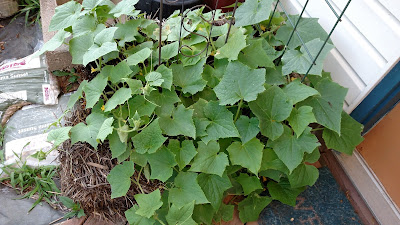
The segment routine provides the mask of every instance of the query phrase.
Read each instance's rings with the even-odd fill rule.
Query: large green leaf
[[[270,197],[262,196],[257,195],[259,194],[253,194],[249,196],[245,199],[246,200],[241,201],[238,206],[240,220],[244,223],[253,221],[257,221],[261,212],[272,200]]]
[[[318,170],[315,166],[309,165],[302,163],[288,176],[290,184],[292,188],[297,188],[307,186],[312,186],[317,180],[319,175],[319,171]]]
[[[76,37],[95,31],[95,30],[97,26],[95,17],[92,15],[86,15],[82,17],[81,17],[75,21],[73,25],[72,26],[72,32],[74,36],[75,37]]]
[[[130,161],[126,161],[121,164],[117,165],[112,169],[107,177],[107,181],[110,183],[111,187],[111,197],[112,199],[124,196],[126,195],[131,185],[131,176],[133,176],[135,170],[134,167],[134,163]]]
[[[55,129],[50,131],[47,137],[47,141],[54,141],[54,146],[58,146],[70,138],[69,135],[69,133],[72,127],[60,127],[62,128]]]
[[[250,101],[256,100],[258,94],[264,91],[265,75],[266,72],[265,69],[251,69],[245,65],[237,61],[233,61],[228,64],[226,71],[222,79],[219,83],[214,89],[215,92],[220,101],[220,105],[232,105],[242,99],[249,102]]]
[[[217,210],[215,217],[214,215],[214,220],[218,223],[224,221],[229,221],[233,220],[234,208],[236,206],[232,205],[221,204],[221,205],[218,211]]]
[[[239,55],[240,51],[246,47],[246,35],[244,35],[245,30],[246,29],[242,28],[240,29],[232,30],[227,43],[217,50],[216,55],[215,53],[215,58],[220,59],[226,58],[230,61],[237,60]]]
[[[157,179],[163,182],[165,182],[172,176],[173,172],[173,167],[178,163],[176,163],[174,154],[167,148],[164,145],[163,147],[152,154],[148,154],[147,156],[151,169],[151,174],[150,178],[153,179]]]
[[[308,106],[302,106],[298,108],[299,109],[294,108],[291,113],[288,119],[287,119],[290,125],[298,137],[299,137],[310,123],[316,122],[315,116],[314,115],[312,111],[312,107]]]
[[[194,138],[196,138],[196,129],[192,118],[193,116],[193,109],[186,109],[183,104],[177,106],[173,111],[171,116],[161,116],[159,121],[160,125],[161,128],[166,135],[172,136],[176,136],[181,135],[188,136]]]
[[[86,52],[83,56],[82,61],[84,66],[85,66],[89,63],[109,53],[114,51],[118,51],[117,44],[114,42],[108,42],[104,43],[100,46],[96,44],[93,44]]]
[[[260,124],[261,133],[272,140],[275,140],[280,137],[283,132],[283,126],[280,122],[288,118],[293,108],[292,104],[282,89],[276,86],[272,86],[262,93],[258,95],[257,99],[249,103],[250,108],[253,113],[259,118]]]
[[[197,152],[192,140],[184,140],[182,143],[182,147],[179,141],[175,139],[170,139],[169,141],[168,148],[171,152],[175,154],[175,159],[180,169],[181,170],[187,166],[195,156]]]
[[[60,30],[48,41],[46,42],[40,50],[33,55],[34,57],[42,54],[47,51],[53,51],[55,50],[63,44],[65,39],[71,35],[70,33],[64,30]]]
[[[105,105],[105,107],[104,111],[107,112],[108,112],[114,109],[119,105],[124,104],[127,100],[131,98],[132,93],[130,88],[121,88],[117,90],[113,95],[107,102]]]
[[[225,170],[225,167],[229,165],[228,156],[224,153],[219,153],[220,149],[218,142],[212,141],[205,145],[203,142],[198,142],[198,154],[196,155],[189,171],[200,172],[210,174],[215,174],[219,176],[222,176]]]
[[[134,79],[128,78],[122,78],[121,81],[122,81],[128,84],[128,85],[132,92],[132,95],[136,95],[141,93],[142,91],[143,85],[142,81]]]
[[[201,138],[203,142],[207,143],[212,140],[217,140],[221,138],[234,137],[239,137],[239,133],[236,128],[233,121],[233,114],[223,106],[219,105],[218,102],[211,101],[207,103],[203,110],[205,116],[210,122],[206,130],[207,136]]]
[[[306,99],[311,96],[319,95],[319,92],[313,88],[301,83],[299,79],[294,80],[294,81],[287,85],[282,89],[286,94],[293,104],[295,104]]]
[[[70,1],[57,7],[53,16],[50,22],[49,29],[49,31],[54,31],[63,29],[72,26],[73,24],[77,19],[80,15],[80,12],[82,8],[82,5],[74,1]]]
[[[72,57],[72,63],[75,64],[83,64],[83,56],[89,49],[94,43],[94,37],[92,33],[87,33],[82,35],[72,38],[69,43],[69,51]]]
[[[211,204],[204,204],[200,205],[195,205],[194,211],[193,214],[193,218],[197,224],[204,224],[211,225],[212,223],[212,221],[215,211]]]
[[[207,82],[202,78],[203,67],[205,63],[205,59],[199,61],[196,65],[184,67],[182,64],[172,64],[171,68],[173,72],[173,81],[174,85],[175,85],[182,88],[183,93],[189,93],[193,95],[200,91],[202,91],[206,85]]]
[[[318,22],[318,18],[301,18],[301,19],[296,29],[297,32],[305,43],[306,43],[315,39],[318,38],[324,41],[328,35]],[[286,45],[289,39],[290,35],[293,31],[293,27],[288,21],[285,25],[280,27],[275,36],[279,40],[280,40]],[[298,36],[295,33],[292,37],[291,41],[288,45],[290,49],[294,49],[302,44],[302,43]],[[295,25],[300,16],[296,15],[292,15],[288,17],[292,20]]]
[[[98,144],[97,140],[97,136],[101,127],[103,123],[107,118],[102,114],[98,113],[91,113],[86,119],[86,125],[82,122],[76,125],[70,130],[71,134],[71,144],[74,144],[80,141],[81,142],[86,142],[88,143],[96,149]]]
[[[125,216],[130,225],[153,225],[156,221],[155,219],[151,218],[147,218],[136,214],[137,209],[134,207],[138,207],[135,205],[133,207],[126,211],[125,212]]]
[[[137,152],[141,154],[147,153],[153,153],[157,151],[167,139],[166,137],[162,136],[162,132],[159,126],[159,122],[157,118],[148,126],[144,129],[138,134],[133,137],[132,140],[134,146]]]
[[[306,74],[309,69],[311,65],[313,65],[309,73],[313,75],[321,75],[323,67],[323,63],[328,53],[335,47],[327,42],[319,56],[316,60],[313,66],[314,59],[317,55],[324,43],[324,42],[319,39],[315,39],[308,42],[298,50],[289,50],[283,55],[282,60],[283,65],[282,70],[283,74],[287,75],[293,72],[296,72],[300,74]],[[305,48],[305,45],[311,55],[311,58],[308,54]]]
[[[290,172],[294,170],[302,161],[305,151],[310,153],[319,145],[317,138],[310,133],[311,128],[306,129],[304,133],[298,138],[293,135],[291,129],[285,126],[284,132],[282,136],[276,140],[268,143],[273,149],[279,158],[288,168]]]
[[[273,0],[246,0],[241,6],[237,8],[235,16],[235,26],[244,26],[256,24],[269,18],[271,11],[272,4]]]
[[[143,95],[138,95],[128,100],[128,102],[130,111],[130,115],[134,115],[137,111],[139,115],[140,116],[151,116],[154,111],[156,107],[157,106],[153,103],[145,99]]]
[[[171,203],[176,205],[177,207],[181,207],[195,200],[195,204],[201,204],[210,203],[199,185],[197,181],[197,173],[189,172],[180,172],[176,177],[174,181],[175,187],[170,190],[168,199]]]
[[[173,80],[173,76],[172,69],[169,68],[164,65],[162,65],[157,68],[156,72],[160,73],[162,75],[162,79],[164,80],[162,84],[161,83],[161,87],[166,89],[171,90],[171,88]]]
[[[128,65],[133,66],[143,62],[151,55],[151,50],[149,48],[145,48],[141,50],[140,51],[133,54],[129,56],[126,60],[128,64]]]
[[[155,211],[159,209],[163,204],[161,200],[161,194],[159,188],[151,193],[147,194],[137,194],[134,196],[135,200],[139,206],[135,213],[141,216],[148,218],[152,217],[154,215]]]
[[[273,170],[275,170],[283,172],[285,174],[289,174],[289,170],[288,169],[285,165],[279,158],[276,154],[273,149],[269,148],[265,148],[267,149],[264,149],[262,162],[261,166],[260,171]]]
[[[313,96],[300,103],[300,105],[307,105],[313,107],[313,112],[318,123],[324,126],[329,129],[334,131],[338,134],[340,134],[341,120],[341,111],[342,113],[344,99],[347,93],[347,89],[332,81],[327,78],[320,80],[316,85],[314,89],[318,90],[321,95],[319,96]]]
[[[114,130],[108,137],[110,148],[112,154],[112,158],[116,158],[120,156],[126,151],[127,147],[127,143],[121,141],[117,131]]]
[[[181,102],[181,101],[178,96],[174,89],[171,90],[163,89],[162,92],[156,91],[152,91],[148,97],[149,101],[150,101],[155,104],[156,104],[155,109],[156,115],[161,117],[164,116],[171,116],[173,111],[175,108],[175,103]]]
[[[93,107],[98,101],[100,97],[103,93],[103,91],[107,85],[107,77],[100,74],[99,74],[92,80],[83,87],[83,91],[85,92],[86,104],[86,108],[93,108]]]
[[[239,54],[239,61],[240,61],[248,66],[253,69],[255,69],[259,67],[266,67],[275,68],[273,61],[267,53],[266,51],[260,51],[260,49],[263,49],[263,43],[266,43],[266,45],[270,45],[263,39],[259,39],[252,41],[249,46],[248,46],[241,51],[243,52]]]
[[[101,126],[97,135],[97,139],[103,142],[107,137],[109,135],[113,132],[113,127],[112,125],[114,121],[114,119],[115,118],[111,117],[105,120]]]
[[[295,206],[296,204],[296,199],[299,194],[303,191],[304,191],[304,188],[292,188],[288,185],[280,184],[272,181],[268,183],[267,187],[270,194],[273,199],[278,200],[283,203],[288,205]]]
[[[127,20],[124,24],[120,23],[118,23],[117,22],[116,27],[120,28],[116,31],[114,38],[118,40],[119,40],[118,45],[122,47],[126,45],[124,44],[127,42],[135,41],[136,40],[136,36],[139,36],[138,28],[142,22],[142,20],[138,19]]]
[[[84,9],[84,12],[89,12],[93,10],[98,6],[104,6],[104,5],[108,6],[112,8],[115,5],[109,0],[83,0],[82,5]]]
[[[207,198],[211,203],[211,204],[216,211],[220,208],[224,194],[225,191],[232,187],[232,185],[229,178],[225,173],[222,177],[217,175],[211,174],[200,173],[197,179],[198,182],[200,186],[204,192]]]
[[[135,15],[133,12],[135,9],[134,5],[138,3],[139,0],[123,0],[117,4],[110,12],[110,14],[114,15],[114,17],[119,17],[122,15]]]
[[[253,139],[244,144],[243,144],[239,142],[233,142],[227,149],[232,164],[235,165],[239,165],[249,169],[251,172],[257,175],[261,165],[262,158],[264,146],[257,138],[253,138]]]
[[[83,87],[87,85],[88,83],[88,81],[87,80],[83,80],[79,86],[78,90],[77,90],[72,94],[71,95],[67,104],[67,108],[70,109],[72,109],[75,105],[78,100],[83,97]]]
[[[261,183],[258,177],[254,176],[249,176],[249,175],[245,173],[241,173],[236,179],[241,185],[243,187],[244,195],[248,195],[254,191],[263,189],[261,185]]]
[[[259,120],[255,117],[250,118],[246,116],[242,115],[235,123],[236,126],[239,132],[242,144],[244,144],[251,140],[252,139],[257,136],[257,135],[260,131],[259,126]]]
[[[168,224],[185,225],[196,225],[197,223],[193,220],[192,216],[194,208],[195,202],[196,201],[192,201],[180,206],[179,206],[175,204],[172,204],[171,208],[170,208],[166,217]]]
[[[148,85],[156,87],[157,86],[161,86],[161,85],[164,81],[164,79],[162,79],[162,74],[154,71],[151,72],[147,74],[146,73],[145,80],[147,81]]]
[[[175,42],[162,46],[161,51],[161,57],[163,60],[167,60],[172,58],[178,55],[179,43],[177,40],[176,42]],[[158,54],[157,55],[158,57]]]
[[[353,118],[343,111],[341,121],[341,131],[340,136],[335,132],[325,128],[323,132],[323,138],[328,148],[332,149],[351,155],[356,146],[360,144],[364,139],[361,135],[360,135],[363,129],[363,125],[354,120]]]
[[[113,84],[117,84],[122,78],[128,78],[129,75],[133,72],[125,61],[122,61],[115,66],[111,66],[112,69],[111,70],[108,76],[110,80]]]

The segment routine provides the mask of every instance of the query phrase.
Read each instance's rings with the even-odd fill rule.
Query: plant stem
[[[235,117],[234,122],[236,122],[240,114],[240,111],[243,103],[243,99],[241,99],[238,105],[238,107]]]
[[[325,128],[314,128],[316,129],[312,129],[311,132],[316,131],[323,130]]]

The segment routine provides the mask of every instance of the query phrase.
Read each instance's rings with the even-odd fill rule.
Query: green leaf
[[[108,118],[107,118],[103,123],[100,128],[96,138],[97,139],[103,142],[107,137],[109,135],[113,132],[113,127],[112,125],[114,121],[114,118],[112,117]]]
[[[203,204],[201,205],[195,205],[194,209],[193,218],[197,224],[204,224],[211,225],[212,223],[212,221],[215,211],[211,204]]]
[[[271,11],[272,4],[273,0],[246,0],[242,5],[237,8],[235,16],[235,26],[244,26],[256,24],[269,18]]]
[[[162,46],[161,51],[161,57],[163,60],[167,60],[172,58],[178,55],[179,43],[177,40],[176,42],[175,42]],[[158,54],[157,55],[158,57]]]
[[[253,139],[244,144],[243,144],[239,142],[234,142],[226,149],[229,153],[229,157],[233,165],[239,165],[249,169],[251,172],[257,175],[260,168],[261,167],[262,153],[264,146],[257,138],[253,138]]]
[[[97,6],[101,6],[106,5],[110,7],[113,7],[114,5],[111,1],[107,0],[84,0],[82,3],[83,9],[84,7],[84,12],[89,12],[96,8]]]
[[[121,141],[117,131],[113,131],[108,137],[110,145],[110,149],[112,154],[112,158],[116,158],[124,154],[127,148],[127,143]]]
[[[36,53],[34,53],[33,57],[40,55],[47,51],[53,51],[55,50],[62,45],[65,39],[71,35],[69,32],[62,30],[60,30],[48,41],[44,44],[42,48]]]
[[[135,200],[139,206],[139,210],[138,208],[135,213],[141,216],[148,218],[152,217],[156,211],[157,210],[164,204],[161,200],[161,194],[159,189],[156,190],[148,194],[138,194],[134,195]]]
[[[350,116],[345,112],[343,110],[341,121],[341,129],[340,137],[337,133],[325,128],[323,132],[323,138],[328,148],[332,149],[351,155],[356,146],[360,144],[364,139],[361,135],[360,135],[363,129],[363,125],[359,123]]]
[[[313,88],[301,83],[299,79],[294,80],[294,81],[287,85],[282,89],[286,94],[291,101],[295,104],[306,99],[311,96],[318,95],[319,95],[319,92]]]
[[[342,113],[344,99],[347,93],[347,89],[332,81],[326,78],[316,84],[315,89],[318,90],[321,95],[311,97],[300,103],[299,106],[306,105],[313,107],[313,112],[318,123],[331,130],[337,132],[335,133],[340,134],[341,120],[341,111]]]
[[[125,216],[130,225],[152,225],[157,221],[152,218],[148,218],[141,216],[137,214],[136,213],[137,209],[135,207],[136,205],[133,206],[133,207],[126,211],[125,212]]]
[[[266,67],[275,68],[273,61],[270,57],[266,52],[267,51],[261,51],[259,50],[263,48],[263,44],[265,40],[261,38],[250,42],[250,45],[243,49],[241,54],[240,52],[239,57],[239,61],[240,61],[248,66],[253,69],[255,69],[259,67]]]
[[[56,146],[58,146],[70,138],[69,135],[69,133],[72,127],[60,127],[62,128],[55,129],[50,131],[47,137],[47,141],[54,141],[53,145]]]
[[[272,181],[268,183],[267,187],[270,194],[273,199],[278,200],[284,204],[295,206],[296,204],[296,199],[299,194],[304,191],[304,188],[291,188],[290,186],[284,185],[282,185]]]
[[[75,205],[74,201],[71,199],[67,197],[63,196],[59,196],[60,201],[64,204],[63,205],[70,209],[72,209]]]
[[[97,140],[97,136],[102,125],[106,118],[103,114],[97,113],[91,113],[86,119],[86,125],[82,122],[76,125],[70,130],[71,134],[71,144],[74,144],[80,141],[82,142],[86,142],[88,143],[96,149],[98,144]]]
[[[169,139],[168,149],[172,151],[171,152],[175,154],[175,159],[178,164],[180,170],[181,170],[187,166],[195,156],[197,152],[192,140],[184,140],[182,143],[182,148],[179,141],[174,139]]]
[[[214,217],[214,219],[216,222],[229,221],[233,220],[234,209],[234,205],[230,205],[222,204],[221,205],[219,209]]]
[[[72,38],[69,42],[69,51],[72,57],[72,63],[75,64],[83,64],[83,57],[84,55],[94,43],[94,38],[92,33],[88,33]]]
[[[309,163],[313,163],[317,162],[320,158],[320,155],[319,148],[316,148],[313,152],[309,153],[307,153],[305,154],[304,161]]]
[[[88,83],[88,81],[87,80],[83,80],[80,85],[76,92],[72,94],[71,95],[68,102],[67,107],[68,109],[72,109],[77,101],[81,98],[82,98],[83,92],[83,87],[87,85]]]
[[[195,225],[197,224],[192,218],[195,203],[196,202],[192,201],[187,203],[180,206],[173,204],[172,205],[168,212],[168,213],[166,217],[168,224],[191,225]]]
[[[141,93],[142,91],[143,86],[142,81],[129,78],[122,78],[121,80],[126,83],[127,83],[130,89],[131,89],[132,95],[136,95]]]
[[[258,177],[254,176],[249,176],[248,174],[242,173],[235,179],[241,184],[242,188],[243,186],[244,195],[248,195],[253,192],[257,190],[261,190],[263,189],[261,185],[261,183]]]
[[[197,173],[189,172],[180,172],[176,177],[174,182],[176,187],[170,189],[169,196],[169,200],[174,206],[174,204],[178,207],[182,207],[187,204],[195,200],[195,204],[201,204],[210,203],[199,185],[197,181]]]
[[[122,23],[118,23],[115,25],[119,28],[116,32],[114,36],[115,39],[119,40],[118,45],[122,47],[125,46],[126,41],[127,42],[131,42],[136,40],[136,36],[140,36],[139,31],[138,33],[138,28],[141,24],[143,21],[140,19],[133,19],[126,21],[123,25]]]
[[[124,104],[127,100],[131,98],[131,89],[129,88],[121,88],[117,90],[113,95],[107,102],[105,105],[105,112],[108,112],[114,109],[119,105]]]
[[[171,68],[173,72],[173,81],[174,85],[175,85],[182,88],[183,93],[189,93],[193,95],[200,91],[202,91],[206,85],[207,82],[202,78],[203,67],[206,61],[205,62],[205,59],[199,61],[196,65],[184,67],[182,64],[175,64],[171,65]]]
[[[203,137],[202,140],[203,142],[207,143],[212,140],[217,140],[221,138],[234,137],[239,137],[239,133],[236,128],[233,121],[233,114],[227,109],[223,106],[220,105],[216,102],[212,101],[207,103],[203,110],[205,117],[210,121],[210,125],[208,125],[206,131],[208,136]]]
[[[130,111],[130,115],[134,115],[136,111],[138,113],[140,117],[145,116],[151,116],[154,111],[156,107],[156,105],[146,100],[143,95],[138,95],[128,101],[128,103]]]
[[[147,155],[148,161],[150,165],[151,169],[151,174],[150,178],[153,179],[157,179],[163,182],[165,182],[171,177],[173,173],[173,169],[172,168],[178,163],[176,163],[174,154],[167,148],[164,145],[163,147],[155,152],[155,153]]]
[[[250,101],[256,100],[258,94],[264,91],[265,75],[266,72],[265,69],[251,69],[245,65],[237,61],[233,61],[228,64],[226,71],[222,79],[219,83],[214,89],[215,92],[220,101],[220,105],[232,105],[242,99],[249,102]]]
[[[235,123],[236,126],[239,132],[242,144],[244,144],[251,140],[252,139],[257,136],[257,135],[260,131],[258,124],[259,124],[259,120],[255,117],[250,118],[246,116],[242,115]]]
[[[317,180],[319,175],[319,171],[318,170],[315,166],[309,165],[302,163],[288,176],[290,184],[292,188],[297,188],[307,186],[312,186]]]
[[[114,17],[119,17],[122,15],[135,15],[133,12],[135,9],[134,5],[138,3],[139,0],[123,0],[117,4],[110,12],[110,14],[114,15]]]
[[[324,42],[319,39],[315,39],[306,43],[305,44],[312,58],[310,58],[304,46],[300,47],[300,51],[296,50],[289,50],[283,55],[282,60],[283,65],[282,69],[283,75],[287,75],[293,72],[296,72],[300,74],[306,74],[310,67],[313,63],[314,59],[317,55],[324,43]],[[309,74],[316,75],[321,75],[324,61],[329,52],[335,47],[327,42],[322,51],[309,72]]]
[[[152,91],[148,97],[149,101],[150,101],[156,104],[157,106],[154,105],[153,112],[155,107],[155,111],[157,115],[158,116],[162,117],[165,116],[171,116],[175,108],[175,103],[177,103],[181,101],[178,96],[174,89],[170,90],[163,89],[161,93],[157,91]]]
[[[326,39],[328,35],[318,22],[318,18],[306,18],[302,17],[299,23],[296,28],[297,32],[305,43],[313,40],[317,38],[324,40]],[[280,40],[286,45],[289,39],[290,35],[293,31],[293,27],[288,21],[285,25],[280,27],[277,32],[275,37]],[[294,49],[302,44],[301,40],[299,39],[297,35],[293,35],[291,41],[288,45],[290,49]],[[292,19],[293,24],[296,24],[299,17],[298,15],[291,15],[288,17]]]
[[[109,78],[110,80],[113,84],[117,84],[121,79],[126,78],[133,72],[125,61],[118,63],[115,67],[113,66],[110,67],[112,68],[109,74]]]
[[[244,223],[253,221],[257,221],[261,212],[267,205],[271,203],[272,199],[269,197],[260,196],[257,194],[253,194],[249,196],[245,199],[246,200],[241,201],[238,206],[240,220]]]
[[[315,136],[310,133],[311,128],[306,129],[304,133],[298,138],[293,135],[291,129],[285,126],[285,130],[282,136],[276,140],[268,143],[272,147],[274,151],[282,162],[287,166],[290,172],[292,171],[302,162],[303,158],[304,152],[311,152],[319,145],[318,140]]]
[[[195,139],[196,137],[196,129],[192,118],[193,116],[193,109],[186,109],[182,104],[177,106],[173,111],[171,116],[161,116],[159,121],[160,125],[161,128],[166,135],[171,136],[175,136],[182,135],[191,137]]]
[[[80,12],[82,8],[81,4],[78,3],[74,1],[71,1],[56,7],[55,12],[50,22],[49,29],[49,31],[55,31],[63,29],[72,26],[72,24],[76,21],[80,14]]]
[[[214,209],[217,210],[219,209],[223,199],[224,193],[227,190],[232,187],[232,185],[228,176],[227,176],[225,172],[222,176],[222,177],[217,175],[211,174],[200,173],[197,179],[197,180],[205,195],[210,202]]]
[[[275,68],[266,68],[266,83],[270,85],[279,85],[286,84],[287,82],[285,78],[282,73],[282,65],[278,66],[274,69]]]
[[[288,169],[285,165],[279,158],[273,150],[269,148],[266,148],[263,153],[262,163],[261,166],[260,171],[273,170],[280,171],[286,174],[289,174],[289,170]]]
[[[290,125],[298,137],[299,137],[310,123],[316,122],[315,116],[314,115],[312,111],[312,107],[308,106],[303,106],[299,108],[298,109],[294,108],[293,109],[288,119],[287,119]]]
[[[153,153],[157,151],[167,139],[166,137],[162,136],[162,132],[160,128],[158,118],[155,120],[138,134],[133,137],[132,140],[133,144],[136,149],[137,152],[141,154],[147,153]]]
[[[155,72],[154,71],[149,73],[145,76],[145,78],[146,80],[150,86],[162,86],[160,85],[164,82],[164,78],[163,80],[162,77],[161,73]]]
[[[228,40],[228,42],[219,49],[217,51],[215,55],[215,58],[220,59],[226,58],[230,61],[237,60],[239,55],[240,51],[246,47],[246,35],[244,35],[245,29],[241,28],[241,29],[232,30],[232,31]]]
[[[74,36],[75,37],[76,37],[87,34],[87,33],[95,31],[95,30],[97,26],[95,17],[91,15],[85,15],[85,16],[78,18],[72,25],[72,32]]]
[[[121,164],[117,165],[112,169],[107,177],[107,181],[110,183],[111,187],[111,197],[112,199],[124,196],[126,195],[131,185],[131,176],[133,176],[135,170],[134,167],[134,163],[130,161],[126,161]]]
[[[117,44],[114,42],[108,42],[104,43],[100,46],[96,44],[93,44],[86,52],[83,56],[82,61],[84,66],[85,66],[89,63],[109,53],[114,51],[118,51]]]
[[[215,174],[222,177],[225,170],[225,167],[229,165],[228,156],[224,153],[219,153],[220,149],[218,142],[212,141],[205,145],[203,142],[198,142],[198,154],[196,155],[189,171],[200,172],[210,174]]]
[[[83,91],[85,92],[86,104],[86,108],[93,108],[93,107],[98,101],[100,97],[103,93],[103,91],[107,85],[107,77],[99,75],[97,75],[97,76],[83,87]]]
[[[126,59],[128,65],[133,66],[143,62],[150,56],[152,51],[148,48],[145,48],[139,51],[134,54],[133,54]]]
[[[281,122],[288,118],[292,110],[293,106],[282,89],[276,86],[272,86],[262,93],[258,95],[257,99],[249,104],[251,110],[258,118],[260,122],[259,126],[263,135],[271,139],[271,140],[275,140],[281,136],[283,132],[283,125],[279,122]]]
[[[161,87],[166,89],[171,90],[171,88],[173,80],[173,76],[172,69],[169,68],[164,65],[162,65],[157,68],[156,72],[160,73],[162,75],[162,79],[164,80],[162,84],[161,83]]]

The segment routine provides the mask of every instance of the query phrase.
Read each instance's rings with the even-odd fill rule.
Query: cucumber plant
[[[218,11],[204,13],[202,8],[186,11],[183,20],[180,12],[175,12],[163,24],[161,32],[157,21],[146,19],[144,14],[134,8],[138,0],[124,0],[116,5],[107,0],[84,0],[82,4],[72,1],[57,7],[50,24],[50,31],[59,31],[38,53],[54,50],[65,42],[73,58],[73,63],[91,67],[95,77],[91,80],[84,80],[77,91],[71,96],[68,107],[72,108],[82,97],[86,108],[91,110],[85,121],[72,127],[63,127],[51,131],[48,140],[53,141],[56,146],[69,139],[72,143],[87,142],[95,149],[102,143],[108,142],[112,156],[120,162],[110,172],[107,178],[112,190],[111,198],[124,197],[132,185],[140,185],[133,176],[135,171],[147,171],[148,179],[156,179],[167,184],[153,192],[135,194],[135,205],[124,214],[131,225],[142,223],[151,224],[209,224],[232,219],[234,207],[221,201],[228,195],[241,195],[246,198],[238,204],[239,216],[242,222],[257,220],[260,213],[271,201],[276,200],[289,205],[295,205],[297,196],[308,186],[313,185],[318,177],[318,169],[309,164],[318,161],[320,143],[314,132],[322,129],[322,136],[327,146],[341,152],[351,154],[356,145],[362,141],[361,132],[362,126],[342,110],[347,90],[331,80],[330,75],[322,70],[324,58],[334,46],[328,42],[307,77],[301,82],[312,61],[307,54],[316,55],[327,35],[315,18],[302,18],[296,29],[304,36],[305,46],[296,37],[286,46],[293,27],[279,13],[270,18],[272,0],[246,0],[236,11],[235,22],[228,35],[229,23],[220,23],[214,26],[207,22],[223,18],[228,22],[231,15]],[[161,42],[161,56],[157,53]],[[299,16],[292,16],[292,20],[297,21]]]

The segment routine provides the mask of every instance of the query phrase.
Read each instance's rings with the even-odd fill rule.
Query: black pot
[[[184,3],[184,9],[187,9],[197,5],[203,4],[203,0],[163,0],[163,18],[167,18],[176,10],[181,10],[182,4],[183,1]],[[139,1],[135,7],[135,8],[139,9],[143,12],[146,12],[149,16],[150,14],[153,18],[157,18],[159,17],[159,13],[158,9],[160,8],[160,0],[139,0]]]

